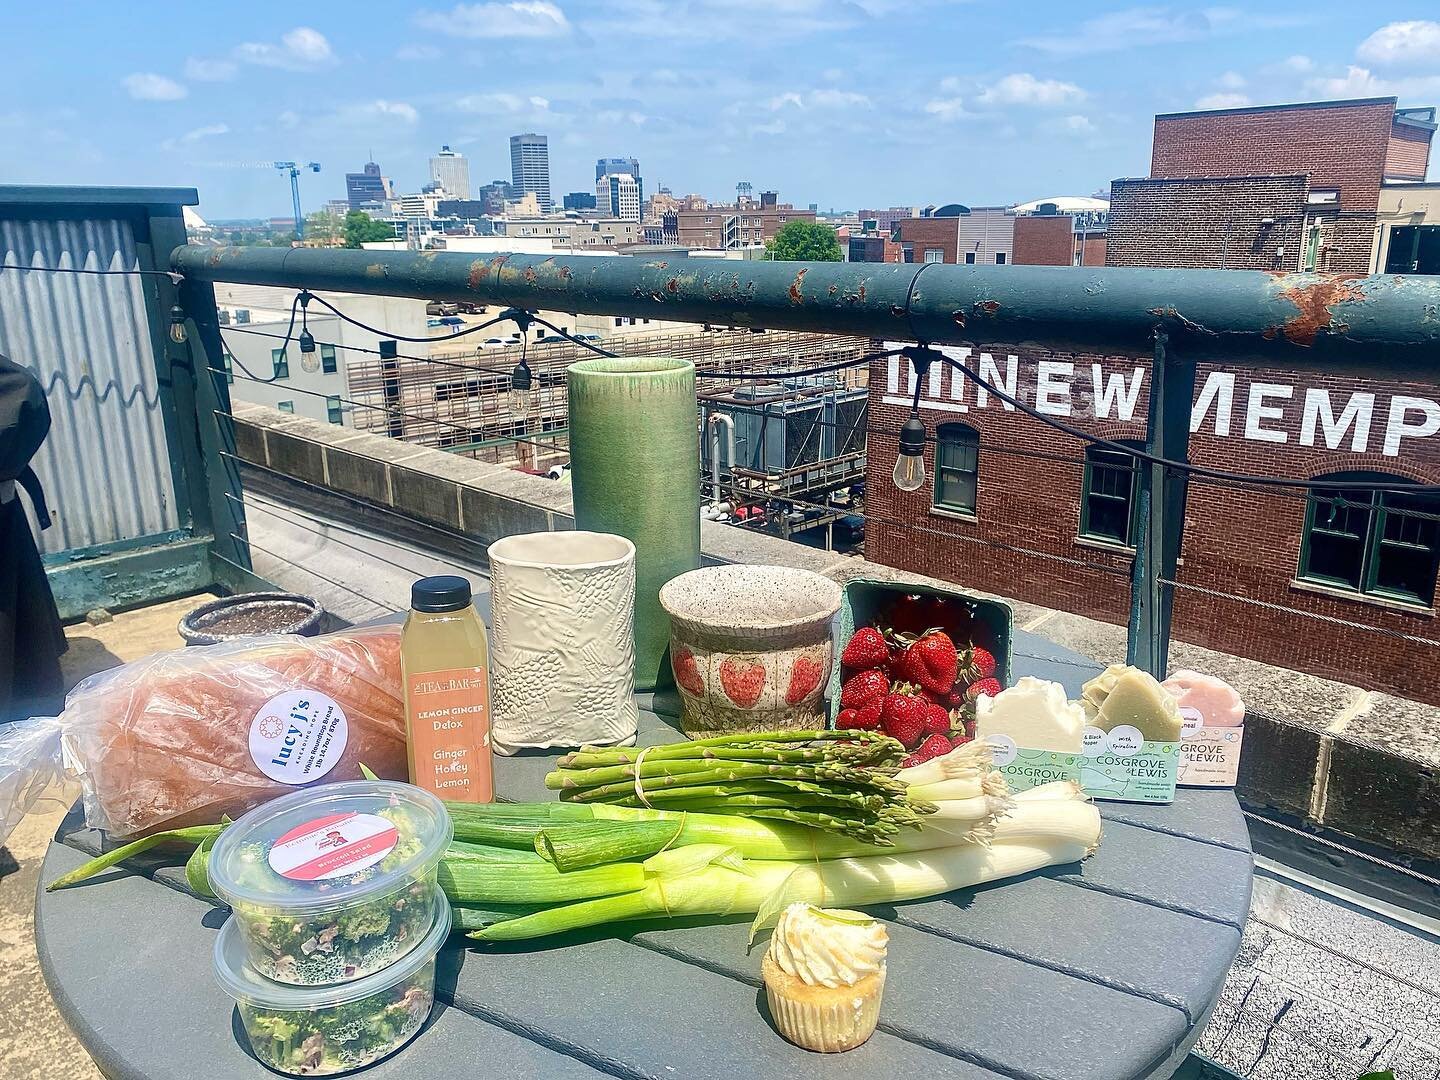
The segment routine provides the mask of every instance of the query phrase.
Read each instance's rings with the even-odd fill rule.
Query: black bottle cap
[[[440,575],[420,579],[411,586],[411,606],[413,610],[423,612],[445,612],[463,609],[472,603],[472,592],[470,583],[467,578],[451,575]]]

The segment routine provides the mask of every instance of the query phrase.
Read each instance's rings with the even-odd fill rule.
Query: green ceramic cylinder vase
[[[659,603],[659,590],[667,581],[700,565],[699,518],[700,471],[694,365],[688,361],[656,357],[593,358],[578,362],[568,368],[569,430],[571,473],[576,529],[622,535],[635,545],[635,688],[646,689],[671,681],[665,658],[669,637],[669,619]]]

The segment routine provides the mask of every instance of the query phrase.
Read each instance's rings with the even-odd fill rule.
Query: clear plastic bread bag
[[[31,719],[0,731],[0,843],[38,798],[66,777],[77,778],[83,790],[86,824],[120,838],[234,817],[267,800],[306,784],[359,778],[361,763],[382,778],[405,779],[407,772],[404,715],[399,666],[399,625],[382,625],[316,637],[270,636],[161,653],[88,678],[71,690],[61,717]]]

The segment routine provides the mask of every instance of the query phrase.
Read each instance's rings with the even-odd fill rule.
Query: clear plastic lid
[[[437,885],[436,914],[430,929],[416,947],[392,965],[355,981],[327,986],[301,986],[274,982],[258,974],[246,963],[247,949],[235,917],[228,919],[216,939],[213,956],[215,975],[222,989],[234,1000],[260,1008],[279,1011],[324,1009],[354,1002],[386,990],[411,977],[434,958],[451,930],[451,911],[444,893]]]
[[[312,787],[275,799],[245,814],[222,833],[214,845],[209,864],[209,879],[217,895],[233,906],[238,902],[296,915],[309,915],[346,908],[370,898],[387,895],[435,867],[452,839],[453,826],[441,800],[420,788],[397,782],[359,780]]]

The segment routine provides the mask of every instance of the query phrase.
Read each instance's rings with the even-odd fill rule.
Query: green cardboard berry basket
[[[1005,687],[1011,685],[1011,643],[1013,627],[1013,612],[1008,604],[961,591],[942,587],[857,578],[845,584],[838,624],[834,662],[828,687],[829,705],[828,724],[833,728],[840,709],[840,687],[843,674],[840,655],[856,628],[871,625],[901,596],[918,596],[951,601],[969,615],[974,642],[991,650],[997,662],[996,676]],[[970,642],[961,640],[956,643],[962,649]]]

